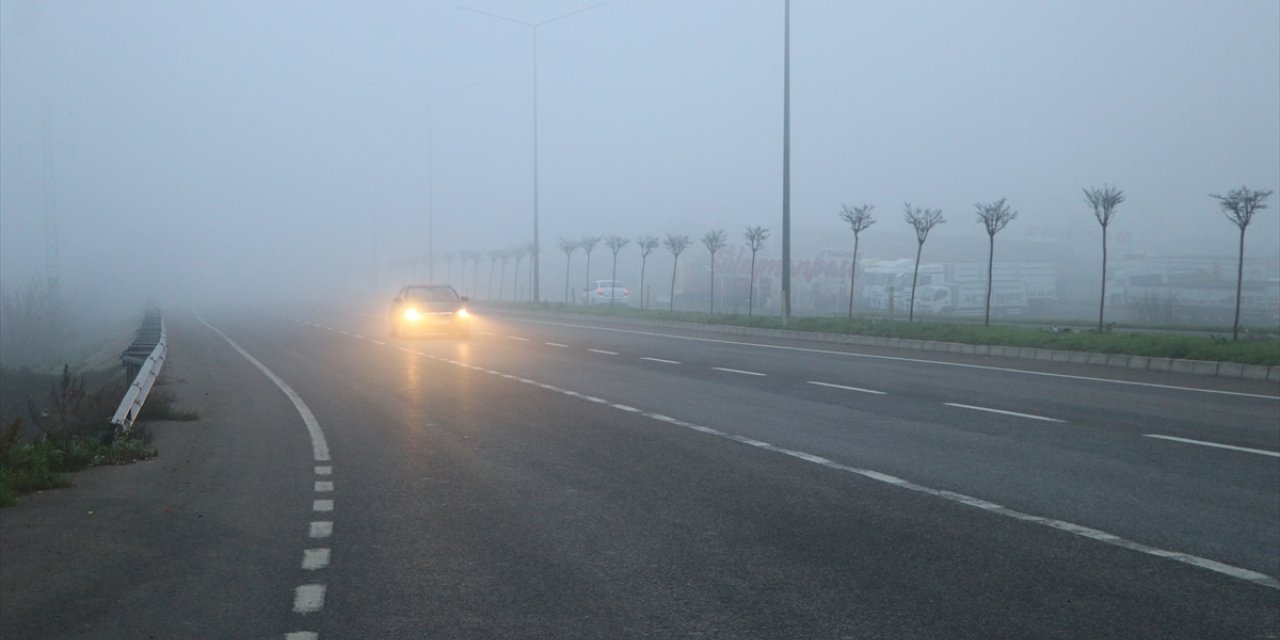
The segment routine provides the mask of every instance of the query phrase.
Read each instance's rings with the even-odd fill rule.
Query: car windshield
[[[456,301],[458,298],[457,294],[452,289],[443,287],[426,287],[422,288],[412,288],[407,290],[405,296],[406,300],[425,302],[437,302]]]

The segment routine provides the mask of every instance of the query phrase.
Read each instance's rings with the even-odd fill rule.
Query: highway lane
[[[1099,380],[1031,375],[1005,369],[1026,363],[997,360],[1003,368],[979,369],[922,362],[918,353],[903,359],[851,359],[842,351],[801,343],[781,349],[753,347],[736,338],[672,339],[654,331],[589,329],[579,323],[489,319],[477,330],[474,353],[496,358],[507,371],[785,447],[986,499],[1018,510],[1093,527],[1159,547],[1212,558],[1276,576],[1280,571],[1280,464],[1275,457],[1145,437],[1160,434],[1273,452],[1280,449],[1280,401],[1264,392],[1275,386],[1243,380],[1234,390],[1188,391],[1200,378],[1153,376],[1141,386]],[[816,378],[885,395],[809,384]],[[1075,375],[1106,376],[1109,369],[1073,367]],[[1009,415],[952,406],[947,403],[1024,413]],[[359,324],[366,319],[337,315],[332,320]],[[374,319],[362,330],[379,330]],[[1030,363],[1054,370],[1054,363]]]
[[[1274,458],[1143,439],[1119,429],[1087,429],[957,408],[895,392],[827,397],[804,395],[839,391],[790,380],[766,366],[786,358],[738,354],[744,348],[715,343],[738,357],[716,371],[709,362],[724,356],[685,344],[659,352],[662,337],[625,334],[634,344],[572,328],[484,319],[474,340],[386,340],[376,319],[308,311],[231,321],[234,334],[309,398],[332,434],[335,456],[351,455],[334,495],[354,497],[354,523],[336,519],[334,577],[323,627],[390,637],[430,628],[452,637],[550,633],[572,637],[662,636],[691,628],[716,637],[836,636],[835,630],[895,637],[1053,637],[1150,635],[1154,625],[1176,638],[1276,629],[1275,590],[865,479],[647,417],[631,407],[852,465],[979,497],[1030,513],[1092,526],[1151,545],[1275,575],[1276,470]],[[707,595],[729,584],[732,597],[712,608]],[[860,609],[870,590],[883,599],[877,613]],[[1136,387],[1115,394],[1185,393],[1169,389]],[[745,546],[724,540],[743,530],[756,532]],[[883,535],[865,545],[831,540],[859,540],[870,529]],[[811,583],[811,573],[830,574],[832,582]],[[688,362],[703,360],[708,368],[690,374]],[[936,565],[905,560],[920,551]],[[1265,418],[1267,406],[1243,413]],[[1067,389],[1068,397],[1101,392]],[[874,381],[896,384],[882,371]]]

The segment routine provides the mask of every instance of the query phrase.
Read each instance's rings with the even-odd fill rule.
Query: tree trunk
[[[1239,331],[1241,302],[1243,267],[1243,258],[1244,246],[1245,226],[1241,225],[1240,230],[1239,255],[1237,274],[1237,282],[1235,311],[1233,325],[1233,341],[1237,340]]]
[[[1106,232],[1107,228],[1104,224],[1102,228],[1102,271],[1101,292],[1098,325],[1098,332],[1104,332],[1104,313],[1106,290],[1106,275],[1107,255]]]
[[[994,234],[990,234],[989,239],[988,279],[987,285],[986,306],[985,313],[984,326],[989,326],[991,301],[992,295],[993,269],[994,241]]]
[[[854,299],[854,283],[856,275],[856,269],[859,238],[855,232],[855,244],[851,266],[849,295],[848,306],[848,319],[852,321],[852,315]]]
[[[669,312],[674,312],[674,287],[676,282],[676,278],[678,262],[678,255],[676,255],[673,261],[673,270],[671,284],[671,289],[669,303]]]
[[[610,296],[610,310],[612,310],[614,306],[614,302],[616,287],[616,266],[617,254],[614,252],[612,266],[612,273],[611,277],[613,281],[612,284]]]
[[[714,251],[711,254],[711,271],[710,302],[710,314],[714,315],[715,289],[715,268]]]
[[[754,267],[756,259],[756,251],[753,250],[749,278],[749,317],[751,317],[753,313],[754,285]]]
[[[910,296],[909,311],[909,323],[913,322],[914,312],[914,301],[916,294],[916,287],[918,275],[918,270],[922,252],[923,242],[919,242],[913,275],[912,288]]]
[[[571,255],[567,254],[566,257],[566,273],[565,296],[565,303],[570,305],[570,300],[569,296],[570,292],[570,287],[569,283],[570,279],[570,275]]]

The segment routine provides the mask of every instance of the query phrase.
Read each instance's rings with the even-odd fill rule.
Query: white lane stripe
[[[364,336],[360,334],[352,334],[355,338],[363,340],[366,339],[365,336]]]
[[[643,416],[680,427],[726,439],[844,472],[849,473],[911,491],[940,498],[1017,520],[1043,526],[1129,550],[1174,561],[1280,591],[1280,580],[1266,574],[1189,554],[1162,549],[1122,538],[1104,531],[1065,521],[1029,514],[978,498],[950,491],[930,488],[881,472],[844,465],[820,456],[777,446],[766,442],[728,433],[709,427],[687,422],[666,415],[640,410]],[[567,390],[559,390],[562,394],[607,404],[606,400]]]
[[[824,382],[818,381],[808,381],[808,384],[825,387],[865,393],[879,395],[886,395],[886,392],[862,388]]]
[[[302,569],[307,570],[318,570],[328,567],[330,560],[330,549],[326,548],[321,548],[317,549],[308,549],[304,550],[304,556],[302,564]]]
[[[295,591],[294,612],[306,614],[318,611],[324,606],[325,586],[318,584],[310,584],[297,587]]]
[[[718,367],[711,367],[711,369],[724,372],[747,375],[756,376],[766,376],[766,374],[757,372],[747,371],[728,368]]]
[[[314,486],[314,490],[317,492],[332,492],[334,489],[334,483],[331,481],[315,481]]]
[[[318,640],[319,636],[317,632],[292,632],[285,635],[285,640]]]
[[[1055,423],[1065,423],[1064,420],[1030,414],[984,407],[955,403],[943,403],[944,405],[953,407],[1005,415]]]
[[[508,338],[515,341],[528,342],[529,340],[528,338],[517,336],[508,336]]]
[[[369,341],[373,343],[381,346],[385,346],[386,344],[387,343],[381,341],[375,340],[371,340]]]
[[[309,537],[314,538],[326,538],[332,535],[333,527],[333,523],[330,521],[316,521],[310,523]]]
[[[208,323],[196,313],[195,316],[200,322],[220,336],[238,352],[263,373],[288,397],[301,417],[308,431],[312,444],[314,461],[330,461],[330,454],[324,434],[318,422],[311,411],[302,399],[290,386],[259,361],[243,349],[222,332]]]
[[[544,342],[545,345],[562,348],[566,348],[570,346],[566,344],[565,344],[549,342]]]
[[[1280,452],[1271,451],[1203,441],[1156,434],[1144,434],[1145,437],[1165,440],[1210,447],[1250,453],[1267,456],[1280,458]]]
[[[682,363],[678,361],[656,358],[652,357],[642,357],[639,359],[643,360],[661,363],[677,365]]]
[[[531,320],[516,318],[507,318],[516,322],[642,335],[690,341],[810,353],[815,353],[848,357],[907,362],[1039,376],[1151,388],[1253,398],[1280,401],[1280,395],[1269,395],[1229,391],[1115,379],[1027,370],[1022,369],[894,356],[889,356],[811,348],[696,337],[626,329]],[[849,345],[852,349],[860,345]]]
[[[609,351],[607,350],[598,349],[590,348],[592,349],[587,349],[587,351],[599,354],[608,355],[619,355],[618,352]]]
[[[313,511],[318,512],[332,512],[334,507],[334,501],[329,499],[320,499],[316,500],[313,500]]]
[[[327,476],[332,474],[332,466],[315,466],[315,474]]]

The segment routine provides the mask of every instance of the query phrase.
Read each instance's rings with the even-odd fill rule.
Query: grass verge
[[[121,395],[120,383],[104,381],[94,389],[88,390],[84,376],[73,376],[65,366],[60,377],[26,371],[4,371],[1,380],[6,392],[21,388],[33,389],[46,384],[48,391],[42,398],[30,394],[26,399],[29,425],[20,417],[10,419],[0,432],[0,506],[9,506],[19,495],[70,485],[68,473],[94,466],[121,464],[153,458],[158,454],[150,445],[151,437],[145,426],[137,424],[129,433],[120,433],[108,421]]]
[[[1202,360],[1264,365],[1280,365],[1280,343],[1271,334],[1234,341],[1227,336],[1131,331],[1121,332],[1072,329],[1064,330],[1015,326],[985,326],[963,322],[918,321],[913,323],[883,318],[856,318],[851,321],[843,317],[793,317],[784,328],[780,318],[771,316],[716,315],[691,312],[674,312],[602,306],[588,307],[553,303],[531,304],[489,304],[494,308],[533,309],[594,316],[608,316],[790,330],[983,345],[996,345],[1180,359]]]

